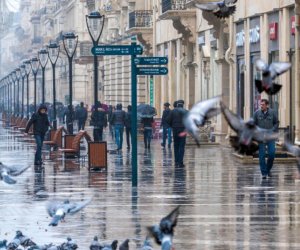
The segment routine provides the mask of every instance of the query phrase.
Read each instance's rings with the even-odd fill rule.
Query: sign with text
[[[134,63],[137,65],[163,65],[168,63],[168,58],[166,57],[138,57],[134,59]]]
[[[143,53],[143,49],[142,46],[138,45],[98,45],[100,46],[93,47],[91,51],[93,55],[98,55],[96,56],[103,55],[140,55]]]
[[[270,40],[277,40],[278,30],[278,23],[276,22],[272,22],[274,23],[270,23],[269,26],[269,36]]]
[[[168,68],[164,67],[139,67],[141,68],[137,68],[137,75],[164,75],[168,74]]]

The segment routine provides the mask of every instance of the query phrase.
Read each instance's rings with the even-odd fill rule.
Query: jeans
[[[35,164],[41,164],[42,160],[42,147],[44,139],[44,135],[34,135],[34,136],[36,143],[36,149],[35,158],[34,160]]]
[[[162,145],[164,148],[166,144],[166,140],[168,137],[168,146],[170,146],[172,142],[171,134],[172,132],[170,127],[163,127],[163,138]]]
[[[123,139],[124,126],[122,125],[116,124],[115,126],[114,124],[115,134],[115,138],[118,149],[122,149]]]
[[[131,128],[126,127],[126,134],[127,148],[130,148],[130,142],[131,132]]]
[[[273,166],[273,162],[275,157],[275,141],[270,141],[266,143],[259,143],[259,159],[261,174],[264,175],[268,175]],[[266,146],[268,151],[268,155],[267,164],[265,160],[266,153]]]
[[[95,142],[99,142],[103,140],[103,127],[101,128],[98,127],[93,129],[93,134],[94,140]]]
[[[84,130],[85,126],[85,120],[78,120],[78,131],[83,130]]]
[[[152,136],[152,128],[144,128],[144,139],[145,147],[150,147],[150,144]]]
[[[186,137],[180,137],[179,134],[184,131],[184,128],[173,128],[173,132],[174,150],[175,160],[175,164],[183,165],[183,160],[185,151]]]

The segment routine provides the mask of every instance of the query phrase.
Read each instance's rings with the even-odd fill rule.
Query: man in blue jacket
[[[261,108],[261,109],[256,111],[254,114],[254,121],[257,126],[264,129],[270,129],[274,132],[277,132],[279,124],[278,118],[276,112],[273,110],[269,108],[269,101],[266,99],[262,99],[260,104]],[[270,142],[263,143],[259,143],[259,158],[260,168],[263,180],[264,178],[265,180],[267,176],[271,178],[271,170],[273,166],[273,162],[275,157],[275,141],[268,141]],[[268,153],[268,157],[267,164],[265,160],[266,152],[266,148],[267,147]]]
[[[33,124],[33,132],[36,143],[36,150],[34,162],[35,165],[41,165],[42,163],[42,147],[44,139],[44,137],[49,128],[50,124],[48,118],[47,111],[47,107],[43,104],[42,103],[36,113],[34,113],[28,122],[24,133],[28,133],[29,129]]]

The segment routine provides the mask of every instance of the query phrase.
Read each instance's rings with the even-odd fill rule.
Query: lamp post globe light
[[[56,112],[56,95],[55,76],[55,66],[59,56],[60,49],[59,45],[55,42],[50,42],[48,46],[48,56],[50,60],[52,66],[53,72],[53,127],[55,131],[57,129]]]
[[[72,92],[73,88],[72,83],[72,61],[77,47],[78,41],[78,36],[77,36],[72,32],[68,32],[63,35],[63,45],[67,55],[69,64],[69,114],[71,119],[70,120],[68,123],[67,128],[69,133],[72,134],[73,134],[73,110],[72,106],[73,98]]]
[[[86,15],[86,22],[88,30],[89,33],[92,40],[93,44],[94,47],[98,45],[99,40],[103,30],[105,16],[100,14],[101,13],[97,11],[93,11],[95,12],[92,12],[88,15]],[[94,102],[95,106],[98,100],[98,60],[96,55],[94,55]]]
[[[29,106],[29,75],[31,71],[31,62],[30,60],[26,60],[23,62],[25,66],[26,78],[27,83],[26,84],[26,99],[27,103],[26,107],[27,119],[29,119],[29,111],[30,113]]]
[[[14,71],[11,72],[11,77],[13,89],[13,113],[15,117],[17,111],[16,108],[16,88],[15,84],[16,80],[16,72]]]
[[[16,74],[14,75],[16,75],[17,89],[17,98],[16,96],[17,100],[17,116],[21,115],[20,114],[20,84],[21,72],[20,68],[16,68],[15,70]]]
[[[48,60],[48,51],[46,49],[42,49],[38,52],[38,56],[39,60],[42,70],[42,102],[44,105],[45,101],[45,70]]]
[[[34,76],[34,105],[33,103],[34,107],[34,111],[35,113],[37,108],[36,105],[36,88],[37,82],[36,84],[37,79],[37,75],[39,67],[39,62],[38,58],[35,57],[31,59],[31,66],[32,72]]]
[[[21,116],[23,119],[24,115],[24,84],[26,73],[25,64],[23,64],[20,66],[21,72],[22,82],[21,93],[22,91],[22,95],[21,99],[22,97]]]

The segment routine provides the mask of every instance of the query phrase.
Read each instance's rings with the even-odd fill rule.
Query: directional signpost
[[[101,55],[105,56],[112,55],[122,55],[120,56],[131,55],[131,77],[132,85],[131,90],[132,112],[131,126],[132,158],[132,186],[137,187],[138,180],[137,157],[137,75],[164,75],[168,74],[168,68],[164,67],[136,67],[139,65],[164,65],[168,63],[168,57],[135,57],[143,53],[143,46],[137,45],[135,41],[132,41],[131,45],[104,45],[93,47],[91,51],[95,55]]]

